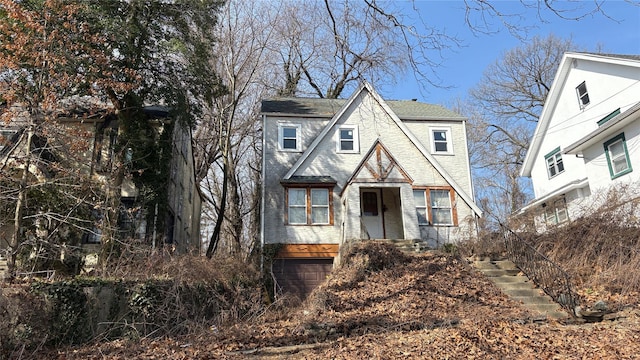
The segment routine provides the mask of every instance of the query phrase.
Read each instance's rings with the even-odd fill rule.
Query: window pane
[[[614,169],[615,174],[617,174],[628,169],[628,165],[626,159],[626,157],[622,157],[613,161]]]
[[[353,141],[344,140],[340,142],[340,149],[345,151],[349,151],[354,150],[354,146]]]
[[[286,138],[296,138],[296,128],[283,128],[283,137]]]
[[[353,138],[353,130],[351,129],[341,129],[340,132],[340,139],[345,140],[352,140]]]
[[[306,224],[306,208],[302,207],[291,207],[289,208],[288,217],[288,222],[291,224]]]
[[[374,192],[362,192],[362,205],[363,215],[368,216],[378,216],[378,209],[377,194]]]
[[[445,142],[436,142],[435,144],[435,148],[436,152],[447,152],[447,143]]]
[[[549,224],[555,224],[556,222],[556,220],[555,209],[551,208],[552,207],[547,207],[545,210],[545,214],[546,222]]]
[[[414,201],[417,207],[426,207],[425,192],[424,190],[415,190],[413,191]]]
[[[431,206],[434,207],[450,207],[450,203],[449,190],[431,190],[430,194],[431,198]]]
[[[433,224],[452,224],[451,216],[451,212],[450,209],[432,209],[433,219]]]
[[[437,141],[445,141],[446,143],[446,132],[444,131],[435,131],[433,132],[434,140]]]
[[[315,224],[328,224],[329,222],[329,211],[328,207],[316,207],[312,208],[312,223]]]
[[[559,223],[564,222],[568,220],[567,211],[565,208],[559,208],[557,211],[557,215],[558,221]]]
[[[562,159],[561,154],[557,154],[556,157],[556,165],[558,173],[563,172],[564,170],[563,160]]]
[[[312,189],[311,192],[311,202],[312,206],[322,205],[326,205],[325,206],[329,204],[328,194],[328,190],[326,189]]]
[[[428,224],[427,212],[426,208],[417,208],[416,211],[419,225],[420,224]]]
[[[581,96],[587,92],[586,85],[587,84],[583,82],[583,83],[578,86],[578,89],[579,93]]]
[[[610,145],[609,148],[609,149],[613,159],[619,156],[624,154],[624,149],[622,141],[618,141]]]
[[[306,189],[289,189],[289,200],[288,198],[289,205],[307,206],[306,205]]]
[[[297,148],[296,143],[296,139],[283,139],[283,148],[286,149],[295,149]]]

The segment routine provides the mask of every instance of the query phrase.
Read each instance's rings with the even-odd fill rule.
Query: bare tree
[[[470,118],[468,135],[470,136],[472,163],[475,169],[476,185],[479,189],[480,196],[487,198],[488,212],[501,218],[521,208],[528,201],[527,186],[519,176],[519,171],[527,152],[530,140],[562,57],[565,52],[575,48],[574,42],[551,35],[545,38],[534,38],[530,43],[506,52],[501,59],[488,67],[478,85],[470,91],[470,103],[460,109]]]
[[[224,95],[213,98],[203,120],[198,125],[196,136],[197,170],[199,180],[204,180],[205,192],[211,195],[214,222],[206,253],[209,258],[213,256],[222,240],[228,240],[227,244],[230,253],[239,256],[248,253],[252,243],[246,233],[245,217],[258,210],[259,187],[255,177],[260,171],[260,123],[258,114],[260,99],[269,95],[266,84],[272,81],[267,61],[273,28],[264,18],[268,11],[264,4],[239,1],[229,1],[222,11],[221,22],[216,34],[218,40],[214,48],[219,56],[214,66],[228,92]]]
[[[459,45],[459,40],[435,28],[422,23],[423,31],[416,31],[417,23],[400,14],[400,10],[392,3],[380,4],[374,0],[366,0],[362,2],[325,0],[304,2],[286,2],[281,11],[287,15],[276,27],[280,41],[278,61],[282,64],[285,76],[281,90],[282,95],[311,95],[323,98],[339,98],[346,88],[355,88],[359,82],[366,79],[375,84],[392,84],[409,69],[427,85],[440,86],[440,81],[435,70],[443,60],[442,51]]]

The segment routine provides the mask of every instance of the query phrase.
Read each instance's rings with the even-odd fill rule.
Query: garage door
[[[301,259],[275,259],[273,265],[273,270],[277,283],[283,292],[295,294],[302,299],[306,298],[314,288],[323,283],[331,272],[333,265],[333,258],[313,259]]]

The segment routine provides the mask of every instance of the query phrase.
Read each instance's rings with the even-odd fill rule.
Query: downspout
[[[471,172],[471,169],[469,153],[466,126],[467,122],[466,120],[462,120],[464,140],[465,142],[465,150],[467,169],[468,179],[470,187],[470,196],[472,201],[476,202],[473,180]],[[474,217],[477,220],[480,218],[480,214],[476,213]],[[476,225],[476,233],[478,230],[478,222],[479,221],[475,221]]]
[[[475,196],[473,180],[471,174],[471,170],[469,152],[468,145],[467,141],[466,120],[462,120],[463,129],[463,133],[465,141],[465,151],[467,167],[468,180],[470,185],[470,195],[474,202],[475,200]]]
[[[264,270],[264,256],[265,234],[265,223],[264,219],[265,209],[265,192],[266,186],[264,186],[266,178],[266,169],[265,148],[266,138],[265,134],[266,124],[266,115],[263,114],[262,129],[263,129],[262,144],[262,179],[263,185],[261,188],[261,199],[260,230],[260,271],[263,272]]]

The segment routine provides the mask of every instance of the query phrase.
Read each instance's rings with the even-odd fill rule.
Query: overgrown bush
[[[527,233],[525,239],[558,264],[569,273],[583,298],[587,303],[602,300],[609,302],[611,307],[621,307],[640,304],[640,251],[640,185],[632,184],[624,184],[607,191],[595,193],[579,208],[572,213],[581,215],[539,234]]]
[[[216,262],[200,257],[187,256],[173,257],[158,255],[149,255],[144,264],[147,270],[142,272],[142,264],[132,261],[119,268],[118,278],[80,277],[54,282],[36,281],[24,286],[15,286],[17,295],[10,300],[0,294],[0,345],[4,354],[9,354],[22,346],[27,349],[42,345],[80,344],[94,339],[139,338],[148,336],[183,335],[205,328],[255,317],[264,311],[259,273],[246,264],[230,260]],[[124,276],[127,268],[132,270],[130,276]]]
[[[499,259],[504,257],[506,251],[504,239],[501,233],[496,231],[495,232],[489,231],[482,231],[476,236],[478,237],[468,239],[457,244],[457,250],[460,255],[466,257],[473,257],[495,259]]]

